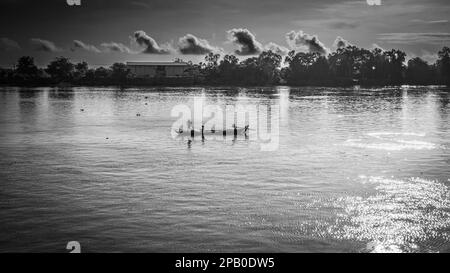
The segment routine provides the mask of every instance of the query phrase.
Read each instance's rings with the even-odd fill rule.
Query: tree
[[[313,84],[327,85],[331,83],[332,81],[332,74],[327,58],[324,56],[319,56],[315,62],[310,67],[309,73],[310,83]]]
[[[113,82],[116,83],[121,84],[125,84],[131,73],[130,69],[128,68],[126,64],[120,63],[115,63],[111,66],[110,71],[111,69],[111,77]]]
[[[218,81],[219,76],[218,69],[218,62],[220,58],[220,54],[209,53],[209,54],[205,56],[205,62],[203,65],[203,72],[207,81],[208,81],[213,83]]]
[[[237,80],[239,68],[239,60],[236,56],[232,55],[225,55],[223,60],[220,63],[218,67],[219,72],[220,76],[220,81],[223,83],[236,84],[238,79]]]
[[[355,59],[357,52],[357,47],[353,46],[349,46],[345,48],[338,48],[336,52],[332,53],[329,59],[330,65],[332,69],[334,74],[339,78],[344,78],[352,80],[355,75]]]
[[[438,59],[437,64],[440,77],[444,84],[450,84],[450,48],[448,47],[444,47],[438,54]]]
[[[288,70],[282,73],[286,75],[288,84],[297,85],[306,85],[311,84],[312,72],[311,68],[317,61],[320,58],[320,54],[316,53],[306,53],[302,52],[296,53],[295,51],[291,51],[285,59],[285,63],[289,65]]]
[[[385,69],[386,74],[385,76],[388,81],[389,84],[398,85],[396,84],[401,84],[403,81],[404,64],[406,57],[406,53],[403,52],[399,50],[392,49],[392,50],[383,53],[386,58],[386,62],[384,66],[384,71]]]
[[[79,81],[84,80],[89,69],[88,64],[85,62],[80,62],[82,63],[77,63],[74,67],[74,71],[73,76],[75,81]]]
[[[103,67],[98,67],[94,72],[94,78],[96,83],[105,84],[108,78],[110,78],[111,72],[111,71]]]
[[[73,78],[74,66],[75,65],[70,62],[68,58],[62,57],[58,57],[60,58],[57,58],[48,65],[46,70],[44,71],[48,74],[49,74],[53,81],[58,83],[63,82],[70,82]]]
[[[406,71],[406,80],[408,84],[424,85],[432,83],[433,81],[432,67],[428,65],[428,63],[420,58],[417,57],[408,61],[408,65]]]
[[[253,57],[242,61],[240,64],[240,73],[239,82],[245,85],[260,85],[261,80],[261,76],[262,74],[258,64],[258,59],[257,57]]]
[[[270,51],[265,51],[260,54],[258,58],[258,66],[259,68],[262,72],[263,80],[260,84],[274,84],[279,82],[279,72],[278,68],[280,67],[282,59],[282,56],[273,52],[269,50]]]
[[[19,81],[23,81],[27,82],[30,81],[34,81],[38,78],[39,74],[39,70],[37,66],[36,66],[34,62],[34,58],[33,58],[29,56],[24,56],[19,59],[15,70],[16,77],[17,77]]]
[[[378,84],[384,84],[385,78],[384,67],[386,63],[386,58],[384,54],[383,50],[376,48],[371,51],[368,51],[364,54],[365,58],[361,67],[360,74],[361,72],[361,79],[363,83]]]
[[[0,68],[0,83],[10,83],[11,81],[11,79],[12,71],[9,69]]]

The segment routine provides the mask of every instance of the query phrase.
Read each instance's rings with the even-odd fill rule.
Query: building
[[[140,78],[162,78],[179,77],[183,77],[187,76],[187,70],[190,66],[186,63],[180,62],[127,62],[127,67],[130,69],[131,73]]]

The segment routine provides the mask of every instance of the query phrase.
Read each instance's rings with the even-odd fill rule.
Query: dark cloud
[[[333,46],[336,48],[345,48],[349,46],[353,46],[353,44],[352,44],[346,40],[339,36],[338,36],[334,42]]]
[[[202,55],[207,54],[213,52],[217,52],[220,50],[219,49],[212,46],[211,46],[207,40],[197,38],[197,37],[191,34],[187,34],[186,36],[182,37],[179,39],[178,48],[181,54],[188,55]]]
[[[8,51],[17,50],[21,49],[20,45],[15,41],[5,37],[1,37],[3,38],[0,38],[0,51]]]
[[[311,35],[304,32],[300,30],[299,32],[292,31],[286,34],[287,43],[292,49],[299,50],[305,50],[312,53],[318,53],[324,55],[326,55],[329,51],[325,46],[318,38],[316,35]]]
[[[234,52],[238,55],[254,55],[258,54],[262,52],[262,45],[256,40],[255,35],[251,33],[248,29],[244,29],[240,28],[241,29],[232,29],[227,32],[229,36],[229,40],[235,44],[240,48]]]
[[[385,33],[381,34],[378,34],[378,40],[386,43],[395,44],[444,44],[450,42],[450,33]]]
[[[86,44],[83,42],[79,40],[74,40],[73,43],[74,48],[77,49],[81,49],[89,52],[100,53],[101,51],[96,47],[92,45]]]
[[[168,48],[164,48],[160,47],[156,41],[151,37],[147,35],[144,31],[140,30],[141,31],[136,31],[134,34],[135,41],[141,46],[145,48],[143,52],[141,53],[152,54],[170,54],[170,50]]]
[[[47,40],[37,38],[33,38],[30,40],[32,45],[36,51],[53,52],[54,52],[63,51],[55,45],[56,44],[52,42]]]
[[[289,53],[289,49],[285,47],[279,45],[275,43],[272,42],[268,44],[264,47],[265,50],[269,50],[273,52],[282,56],[287,55]]]
[[[111,42],[109,43],[102,43],[101,46],[102,47],[106,49],[107,51],[112,52],[129,53],[133,53],[131,49],[122,43]]]

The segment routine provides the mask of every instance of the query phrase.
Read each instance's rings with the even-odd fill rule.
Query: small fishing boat
[[[224,133],[224,130],[220,129],[221,130],[204,130],[203,135],[206,136],[222,136]],[[191,136],[191,130],[182,131],[178,130],[174,131],[180,136]],[[237,133],[237,135],[243,135],[247,133],[248,133],[248,127],[244,128],[238,128],[236,129]],[[226,128],[225,133],[228,136],[233,136],[235,132],[234,133],[234,129],[227,129]],[[202,134],[201,130],[194,130],[194,136],[202,136]]]

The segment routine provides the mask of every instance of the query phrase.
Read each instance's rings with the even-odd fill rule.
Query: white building
[[[127,62],[127,66],[133,74],[137,77],[143,78],[166,77],[182,77],[187,76],[187,70],[189,66],[187,63],[177,62]]]

